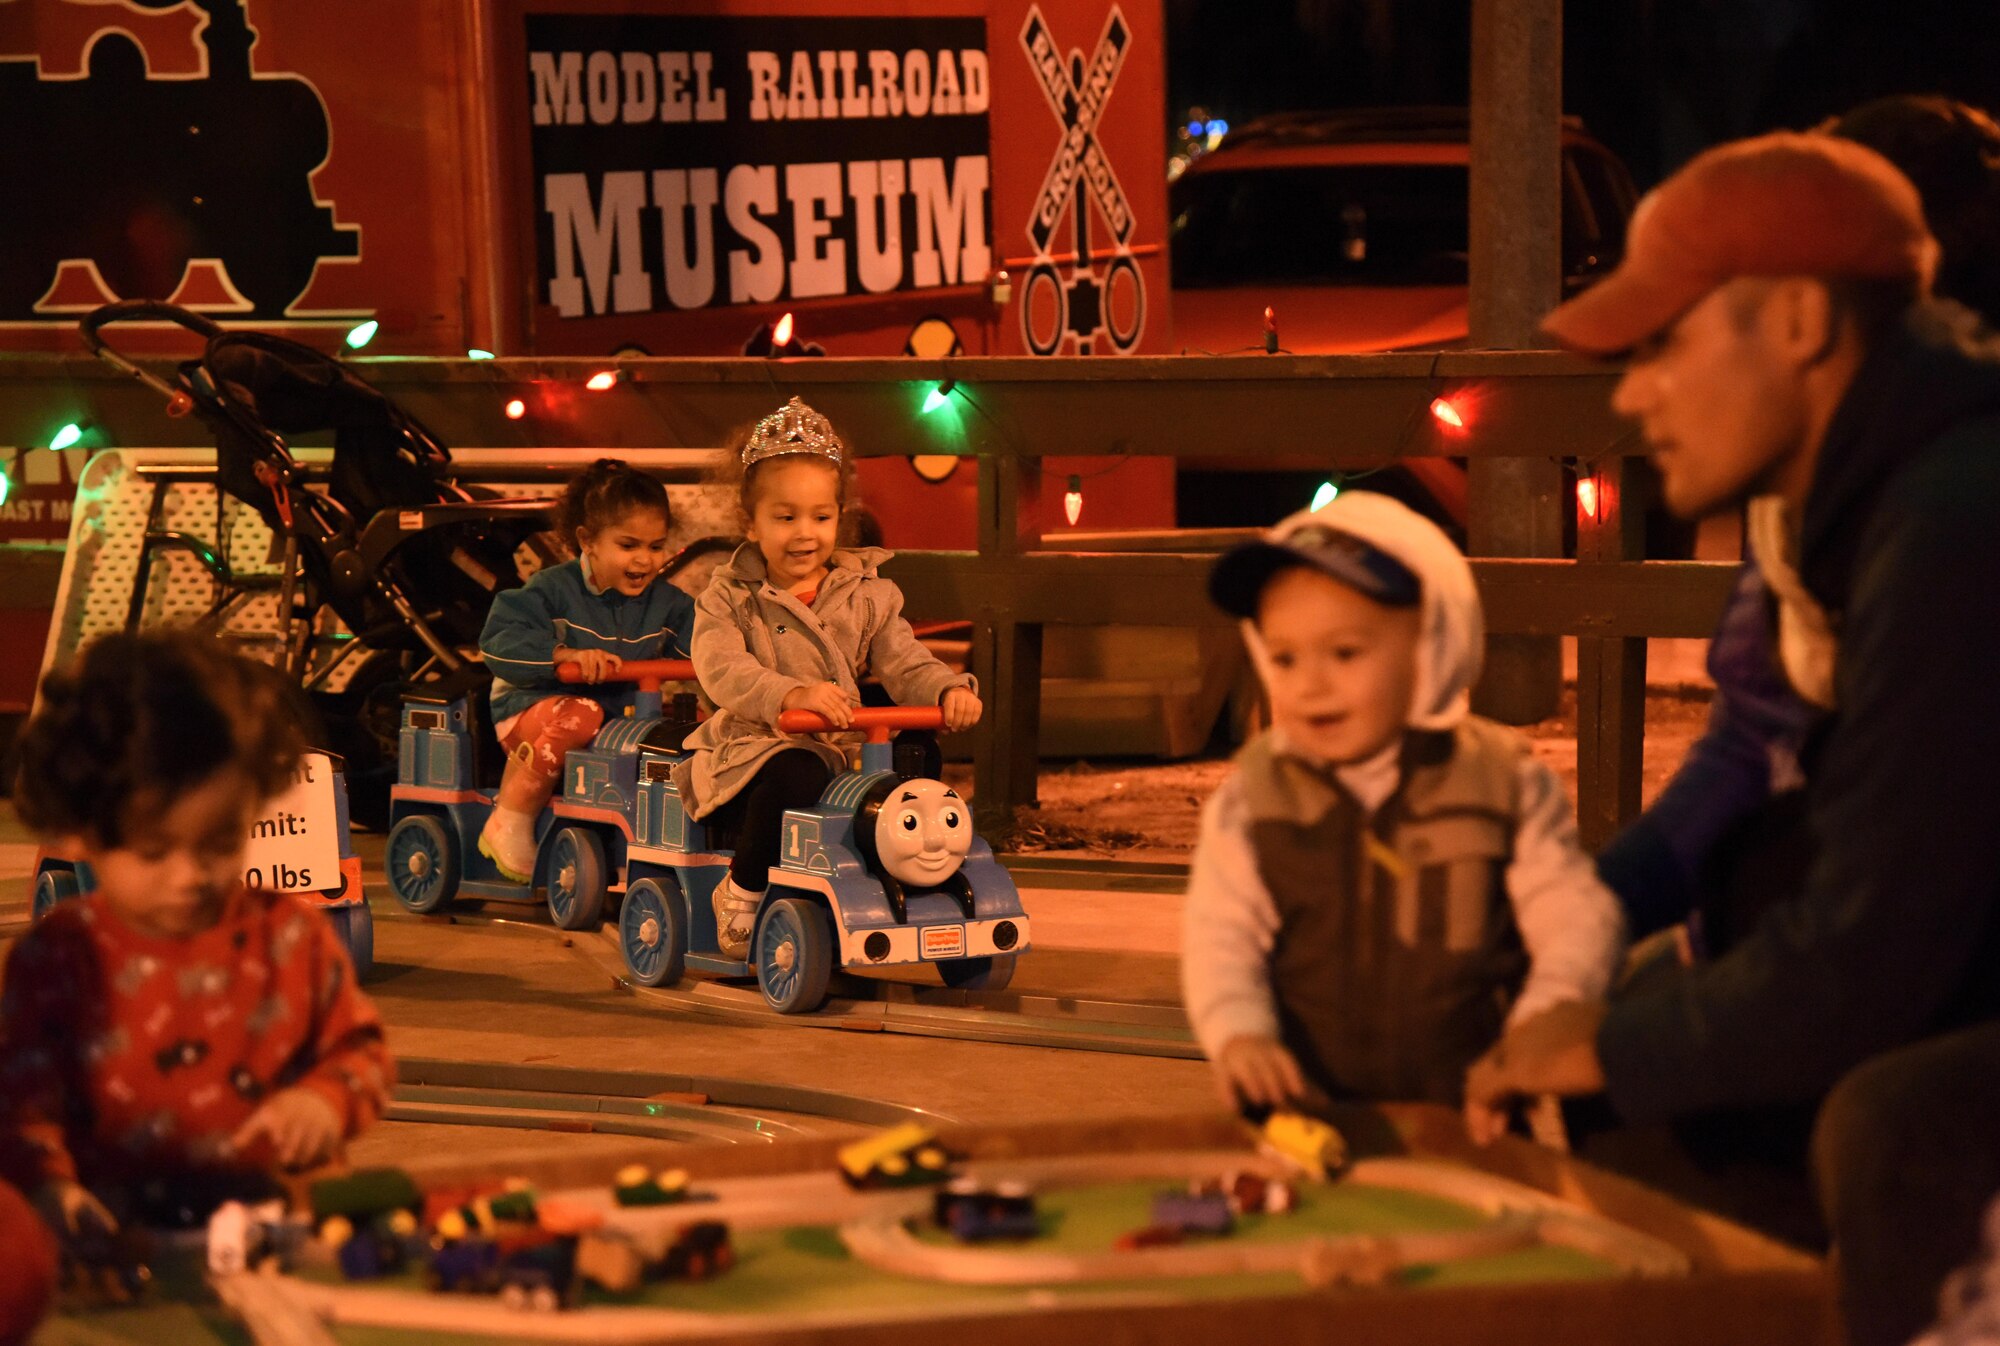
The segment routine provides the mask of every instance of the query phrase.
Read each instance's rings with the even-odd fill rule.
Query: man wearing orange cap
[[[1468,1075],[1468,1120],[1483,1133],[1508,1099],[1543,1092],[1605,1095],[1623,1122],[1692,1124],[1721,1115],[1781,1117],[1826,1099],[1818,1141],[1822,1203],[1841,1255],[1843,1301],[1856,1343],[1903,1342],[1926,1320],[1939,1278],[1974,1246],[1978,1206],[2000,1183],[2000,1127],[1976,1134],[2000,1109],[2000,862],[1991,838],[2000,815],[2000,702],[1990,690],[2000,642],[2000,362],[1967,313],[1927,298],[1937,253],[1913,187],[1873,150],[1829,137],[1778,133],[1705,152],[1649,196],[1633,219],[1625,261],[1609,279],[1551,314],[1545,330],[1568,348],[1629,358],[1613,406],[1636,422],[1659,469],[1668,508],[1688,519],[1747,507],[1751,543],[1774,598],[1775,642],[1787,682],[1820,712],[1802,757],[1812,867],[1724,952],[1609,1005],[1559,1007],[1514,1029]]]

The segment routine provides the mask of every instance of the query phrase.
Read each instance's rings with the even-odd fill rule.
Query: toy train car
[[[343,758],[331,753],[315,753],[330,764],[335,815],[333,822],[339,841],[339,869],[336,883],[324,888],[299,891],[297,896],[322,910],[346,946],[358,977],[365,978],[372,968],[374,941],[372,915],[365,900],[360,857],[353,851]],[[44,851],[36,856],[31,917],[38,920],[59,902],[82,896],[95,889],[95,875],[87,862]]]
[[[233,1200],[224,1202],[211,1213],[206,1227],[206,1259],[209,1271],[218,1274],[233,1274],[256,1269],[270,1261],[283,1268],[292,1262],[305,1238],[305,1221],[290,1219],[282,1199],[253,1204]]]
[[[974,1243],[1001,1240],[1023,1240],[1037,1237],[1042,1230],[1033,1197],[1025,1186],[1015,1183],[989,1185],[974,1179],[955,1180],[935,1195],[933,1207],[933,1223],[962,1242]]]
[[[648,987],[676,983],[688,974],[755,977],[768,1003],[781,1013],[808,1013],[823,1004],[833,970],[933,964],[946,986],[999,990],[1030,943],[1029,923],[1014,883],[973,829],[964,802],[942,783],[893,770],[891,730],[940,728],[937,709],[861,709],[853,726],[867,734],[859,769],[836,776],[814,807],[786,812],[777,864],[755,919],[748,959],[732,959],[719,952],[710,897],[731,859],[688,814],[672,775],[693,722],[691,698],[675,698],[680,714],[662,715],[660,681],[692,679],[692,666],[684,661],[631,661],[621,671],[639,681],[638,714],[606,725],[592,744],[567,755],[561,790],[537,823],[538,857],[532,884],[512,883],[478,852],[477,839],[493,806],[501,755],[487,726],[484,682],[446,682],[412,692],[405,701],[385,865],[393,892],[414,913],[441,912],[457,897],[529,903],[545,901],[556,924],[566,929],[595,928],[616,899],[620,947],[633,980]],[[785,712],[779,726],[788,733],[821,732],[831,727],[810,713]]]
[[[1323,1121],[1296,1112],[1271,1112],[1262,1122],[1259,1131],[1262,1147],[1313,1178],[1323,1180],[1345,1169],[1350,1157],[1345,1139],[1338,1130]]]
[[[836,1153],[841,1176],[850,1186],[860,1189],[942,1182],[948,1178],[952,1156],[938,1144],[934,1130],[913,1121],[846,1144]]]

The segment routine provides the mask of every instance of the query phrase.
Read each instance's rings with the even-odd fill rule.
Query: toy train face
[[[933,779],[913,779],[890,786],[875,800],[873,827],[857,831],[872,840],[874,867],[906,885],[933,888],[958,873],[971,846],[972,834],[967,810],[956,791]]]

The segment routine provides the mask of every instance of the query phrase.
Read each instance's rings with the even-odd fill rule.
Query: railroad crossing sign
[[[1132,39],[1130,27],[1114,3],[1088,61],[1079,49],[1064,57],[1038,5],[1030,5],[1020,38],[1062,134],[1026,229],[1037,256],[1024,284],[1021,309],[1025,342],[1036,355],[1051,355],[1073,337],[1079,354],[1089,354],[1096,334],[1102,330],[1114,351],[1125,354],[1135,347],[1144,327],[1144,288],[1138,265],[1128,249],[1136,218],[1097,132]],[[1104,219],[1114,242],[1101,280],[1089,242],[1091,214],[1086,195]],[[1075,249],[1067,258],[1054,257],[1050,248],[1065,214],[1074,214]]]

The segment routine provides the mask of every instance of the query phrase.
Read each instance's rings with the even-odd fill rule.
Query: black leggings
[[[818,802],[833,774],[816,752],[791,747],[768,758],[745,787],[710,813],[704,821],[712,837],[735,839],[730,875],[738,888],[748,892],[761,892],[767,884],[769,870],[779,859],[782,820],[785,810],[809,807]]]

